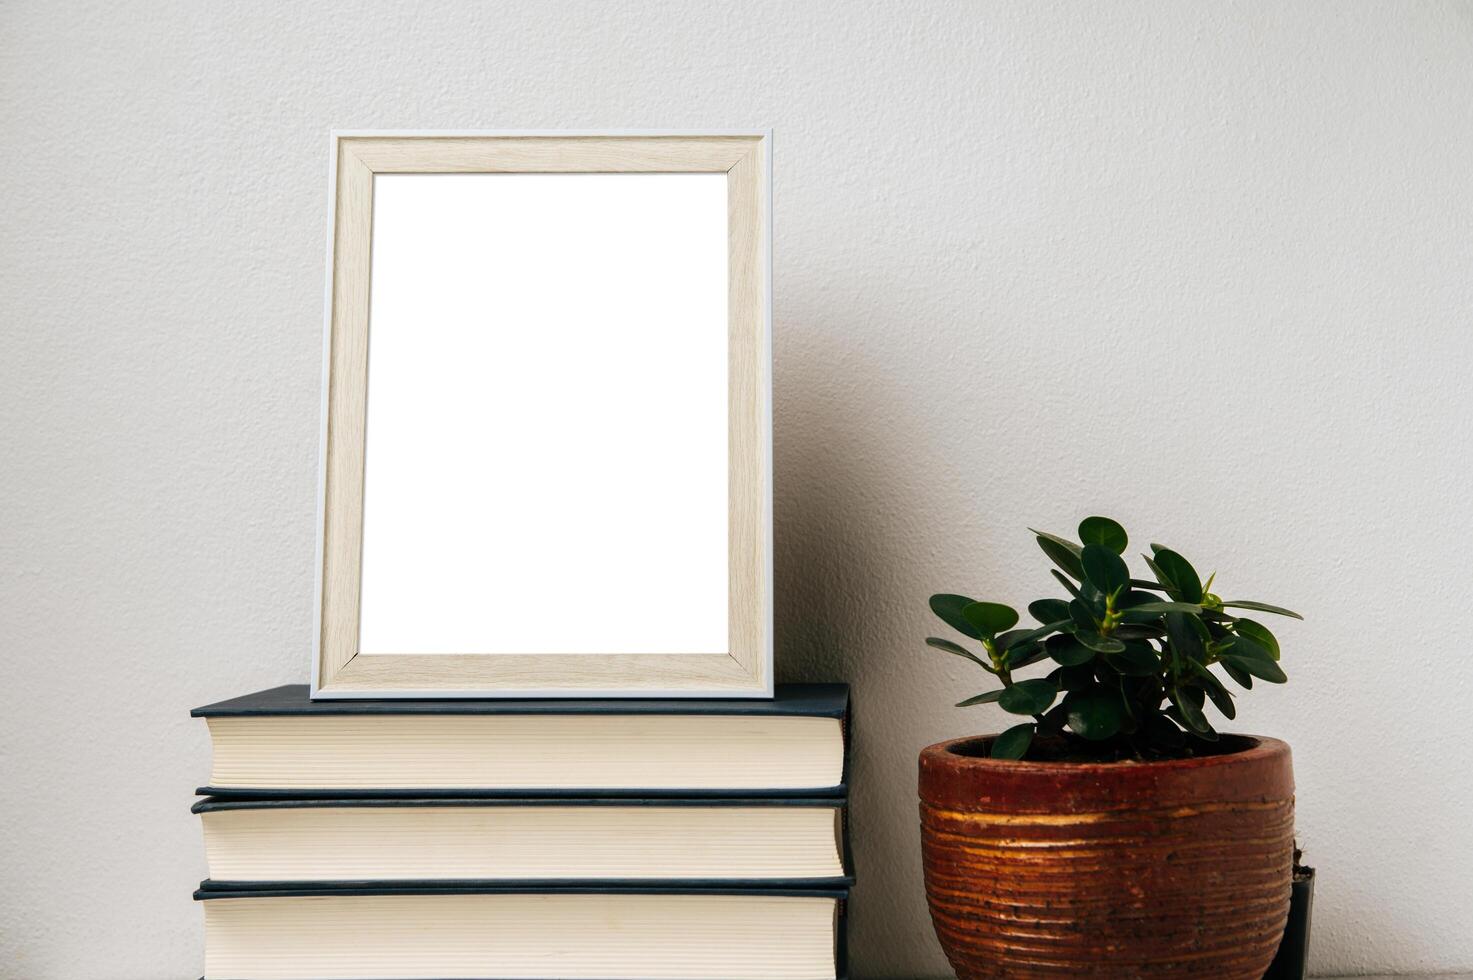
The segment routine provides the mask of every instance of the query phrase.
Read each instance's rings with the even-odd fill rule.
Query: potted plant
[[[1018,628],[1019,614],[1008,606],[947,593],[931,597],[931,609],[964,640],[930,637],[927,645],[975,663],[994,685],[957,706],[994,703],[1023,720],[999,734],[938,743],[921,752],[919,781],[925,882],[936,933],[959,978],[1110,977],[1262,979],[1280,945],[1290,904],[1293,863],[1293,781],[1289,747],[1278,739],[1218,733],[1207,715],[1208,706],[1230,720],[1236,715],[1232,689],[1285,681],[1277,637],[1251,614],[1299,615],[1258,601],[1220,599],[1182,554],[1154,543],[1143,557],[1151,578],[1133,577],[1124,558],[1129,538],[1119,523],[1092,516],[1078,525],[1079,542],[1034,531],[1065,594],[1027,605],[1036,626]]]

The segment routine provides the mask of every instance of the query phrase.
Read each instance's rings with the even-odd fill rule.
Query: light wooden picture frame
[[[310,692],[313,698],[772,697],[773,688],[771,497],[771,136],[769,132],[354,132],[331,134],[330,195],[315,610]],[[404,174],[724,174],[727,248],[726,315],[726,649],[651,653],[582,649],[545,653],[446,651],[365,652],[360,649],[370,333],[376,177]]]

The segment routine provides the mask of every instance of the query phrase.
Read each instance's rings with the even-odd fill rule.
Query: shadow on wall
[[[914,392],[891,379],[878,353],[843,343],[847,330],[811,321],[799,324],[784,320],[779,337],[808,348],[789,358],[777,353],[774,389],[774,490],[775,630],[778,679],[790,681],[844,680],[853,685],[850,828],[858,879],[850,909],[850,954],[856,977],[952,975],[932,933],[920,871],[915,759],[955,700],[945,658],[927,657],[918,634],[927,594],[919,584],[935,574],[931,544],[938,531],[917,501],[922,485],[934,501],[936,474],[946,468]]]

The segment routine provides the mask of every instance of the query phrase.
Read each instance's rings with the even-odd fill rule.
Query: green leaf
[[[1141,556],[1159,583],[1161,588],[1165,590],[1172,599],[1182,599],[1182,594],[1168,574],[1149,556],[1142,554]]]
[[[1220,662],[1226,666],[1230,665],[1235,666],[1253,676],[1272,683],[1287,683],[1287,677],[1279,665],[1271,660],[1254,656],[1243,656],[1231,651],[1220,655]]]
[[[1281,651],[1277,640],[1269,630],[1255,621],[1247,619],[1238,619],[1233,627],[1239,635],[1247,637],[1268,651],[1274,661],[1281,660]]]
[[[1154,614],[1177,613],[1196,615],[1202,613],[1202,608],[1199,604],[1184,602],[1147,602],[1129,608],[1129,613]]]
[[[1016,646],[1032,642],[1064,629],[1070,625],[1066,610],[1066,616],[1055,622],[1047,623],[1037,628],[1025,630],[1011,630],[996,637],[995,642],[999,649],[1006,650]]]
[[[973,599],[963,596],[951,594],[932,595],[929,601],[930,608],[941,620],[964,635],[974,639],[982,639],[982,634],[961,614],[964,608],[974,603]]]
[[[1019,616],[1015,610],[1005,605],[989,602],[974,602],[962,608],[963,617],[984,636],[990,638],[1001,632],[1011,629],[1018,622]]]
[[[1049,678],[1060,689],[1066,691],[1077,691],[1086,689],[1094,685],[1095,679],[1091,663],[1062,666],[1050,673]]]
[[[1180,613],[1168,613],[1165,618],[1169,643],[1173,652],[1184,660],[1199,661],[1205,659],[1206,653],[1204,644],[1192,621],[1193,617]]]
[[[1081,628],[1074,633],[1076,640],[1081,644],[1091,650],[1101,653],[1118,653],[1126,649],[1125,643],[1113,637],[1105,637]]]
[[[1095,741],[1111,738],[1120,732],[1125,720],[1123,705],[1118,695],[1100,687],[1094,687],[1081,691],[1071,692],[1066,696],[1064,704],[1068,711],[1067,723],[1069,728],[1081,737]]]
[[[1100,618],[1083,600],[1074,600],[1069,603],[1070,618],[1073,624],[1077,629],[1092,632],[1097,632],[1100,626]]]
[[[1238,684],[1245,689],[1252,689],[1253,685],[1253,680],[1252,676],[1240,668],[1230,663],[1220,661],[1220,664],[1233,680]]]
[[[1181,719],[1190,730],[1197,732],[1203,732],[1210,731],[1210,727],[1202,711],[1201,706],[1194,701],[1188,689],[1178,685],[1171,688],[1171,699],[1177,710]]]
[[[1186,730],[1186,737],[1209,742],[1214,742],[1218,740],[1218,736],[1205,716],[1201,716],[1201,724],[1206,726],[1199,730],[1193,729],[1183,717],[1179,708],[1174,704],[1166,709],[1163,714]]]
[[[1050,572],[1065,588],[1069,593],[1077,599],[1083,600],[1083,594],[1079,586],[1074,583],[1065,575],[1055,569],[1051,569]]]
[[[1097,544],[1103,546],[1117,555],[1122,555],[1128,545],[1128,538],[1123,526],[1111,519],[1093,515],[1080,523],[1078,530],[1079,538],[1084,545]]]
[[[1273,662],[1274,658],[1271,651],[1259,644],[1248,635],[1230,635],[1222,642],[1226,645],[1221,653]]]
[[[994,646],[1000,652],[1004,652],[1010,647],[1020,642],[1026,642],[1025,638],[1031,631],[1027,629],[1013,629],[997,634],[993,639]]]
[[[1095,652],[1082,645],[1073,634],[1059,634],[1049,638],[1045,645],[1048,656],[1061,665],[1066,666],[1075,666],[1087,663],[1095,658]]]
[[[965,707],[979,704],[992,703],[998,701],[1006,689],[1005,688],[983,693],[964,700],[954,705],[957,707]]]
[[[1044,598],[1030,603],[1027,608],[1030,615],[1041,624],[1047,624],[1069,619],[1068,604],[1065,600],[1053,598]]]
[[[1124,729],[1128,735],[1139,727],[1136,721],[1136,711],[1131,701],[1130,688],[1132,681],[1123,675],[1116,678],[1116,688],[1120,696],[1121,702],[1125,717],[1125,724]]]
[[[1143,718],[1142,727],[1144,735],[1152,742],[1167,748],[1180,748],[1186,744],[1186,739],[1181,729],[1164,714],[1152,713]]]
[[[1007,729],[993,740],[990,749],[990,757],[997,759],[1019,760],[1025,755],[1034,735],[1035,725],[1031,723],[1024,723]]]
[[[1124,650],[1105,654],[1105,661],[1122,675],[1139,677],[1152,676],[1160,672],[1160,660],[1151,647],[1144,642],[1137,641],[1127,644],[1123,644]]]
[[[1041,722],[1038,726],[1038,731],[1047,734],[1058,734],[1063,732],[1067,719],[1067,712],[1062,704],[1058,704],[1044,714]]]
[[[1057,689],[1053,683],[1045,679],[1033,679],[1018,682],[1005,689],[998,702],[1000,707],[1011,713],[1025,715],[1036,715],[1045,712],[1052,704],[1057,694]]]
[[[925,640],[926,645],[931,647],[969,660],[986,669],[991,670],[990,666],[971,652],[957,644],[941,638],[930,637]]]
[[[1240,608],[1280,615],[1302,620],[1305,618],[1297,613],[1281,607],[1259,602],[1247,600],[1238,600],[1234,601],[1224,601],[1221,606],[1236,608]]]
[[[1170,601],[1154,594],[1139,590],[1131,589],[1117,598],[1116,607],[1121,613],[1122,622],[1128,624],[1144,624],[1159,627],[1159,619],[1161,612],[1151,612],[1150,608]],[[1139,611],[1144,607],[1145,611]]]
[[[1123,640],[1157,639],[1165,636],[1165,630],[1154,623],[1148,624],[1126,623],[1119,625],[1113,635]]]
[[[1036,536],[1037,542],[1046,555],[1061,569],[1076,580],[1082,580],[1084,576],[1080,560],[1081,547],[1065,539],[1049,533],[1029,528]]]
[[[1128,586],[1130,576],[1128,568],[1120,555],[1100,544],[1087,544],[1082,551],[1081,563],[1087,580],[1104,595],[1113,595]]]
[[[1045,659],[1048,655],[1047,651],[1043,644],[1035,642],[1030,645],[1011,647],[1006,654],[1006,662],[1009,670],[1014,670],[1031,665]]]
[[[1206,694],[1212,701],[1217,708],[1230,721],[1236,717],[1236,710],[1231,693],[1205,665],[1192,661],[1192,668],[1196,674]]]
[[[1154,552],[1154,566],[1166,575],[1181,600],[1190,603],[1201,603],[1203,596],[1201,580],[1189,562],[1182,556],[1173,550],[1152,544]]]

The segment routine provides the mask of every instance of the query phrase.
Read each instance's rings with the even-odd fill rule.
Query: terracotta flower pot
[[[961,739],[930,746],[921,753],[919,782],[924,877],[935,930],[959,978],[1212,978],[1216,980],[1262,980],[1280,942],[1289,910],[1293,853],[1293,779],[1289,747],[1276,739],[1224,735],[1224,754],[1184,760],[1085,764],[993,760],[985,756],[990,738]]]

